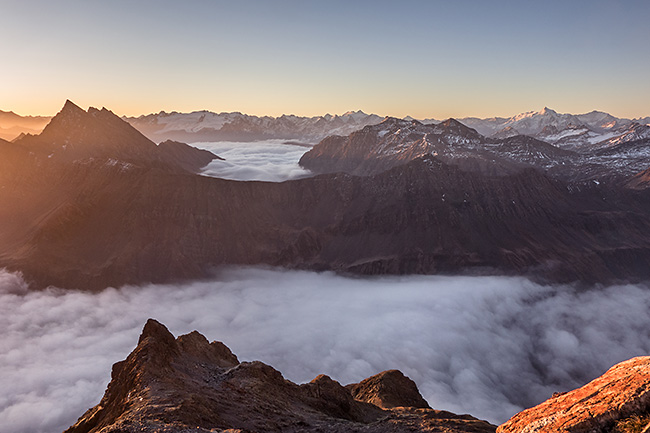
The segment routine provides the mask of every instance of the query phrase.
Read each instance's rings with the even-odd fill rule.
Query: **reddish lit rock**
[[[497,429],[497,433],[569,432],[574,433],[609,432],[616,421],[635,415],[643,415],[650,411],[650,356],[634,358],[614,366],[601,376],[582,387],[570,392],[556,395],[537,406],[523,411],[517,414]]]

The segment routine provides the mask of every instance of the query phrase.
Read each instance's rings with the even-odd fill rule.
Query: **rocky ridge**
[[[495,426],[467,415],[458,415],[429,408],[412,381],[397,371],[388,371],[346,387],[322,374],[309,383],[298,385],[284,379],[280,372],[261,362],[240,362],[223,343],[209,341],[196,331],[176,338],[160,323],[150,319],[145,326],[134,351],[124,360],[113,365],[111,380],[100,403],[86,412],[66,433],[205,432],[378,432],[416,431],[427,432],[495,432]]]

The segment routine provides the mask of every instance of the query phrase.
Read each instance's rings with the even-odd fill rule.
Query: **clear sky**
[[[0,0],[0,109],[21,114],[55,114],[69,98],[82,107],[105,106],[120,115],[137,115],[161,111],[237,111],[259,115],[315,115],[359,109],[381,115],[424,117],[507,116],[548,106],[560,112],[580,113],[598,109],[622,117],[650,116],[650,0],[542,0],[418,0],[326,0]]]

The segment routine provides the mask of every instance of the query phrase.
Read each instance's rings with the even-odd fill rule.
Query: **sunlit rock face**
[[[225,345],[219,342],[210,343],[197,331],[176,338],[161,324],[151,318],[146,324],[135,349],[126,359],[113,365],[112,379],[100,403],[86,412],[66,433],[152,432],[219,431],[284,432],[391,432],[403,430],[429,432],[441,431],[456,432],[495,432],[495,426],[467,415],[460,416],[447,412],[430,409],[411,380],[396,371],[385,372],[347,387],[321,374],[309,383],[298,385],[287,380],[275,369],[258,361],[240,363]]]
[[[636,416],[648,418],[646,422],[650,426],[650,361],[650,357],[637,357],[613,366],[603,375],[582,387],[567,393],[559,393],[541,404],[519,413],[497,429],[498,433],[547,432],[563,432],[580,433],[622,430],[612,430],[617,421]]]

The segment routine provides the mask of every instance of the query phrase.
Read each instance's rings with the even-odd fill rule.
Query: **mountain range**
[[[197,278],[209,275],[216,266],[231,264],[263,264],[301,269],[326,270],[364,274],[457,273],[525,275],[545,281],[600,283],[650,278],[650,201],[646,170],[628,174],[624,170],[607,182],[571,180],[578,175],[587,178],[598,164],[575,164],[575,153],[528,137],[489,139],[453,119],[434,126],[391,118],[347,136],[326,138],[303,157],[303,164],[325,174],[281,183],[231,181],[196,175],[197,169],[218,156],[175,141],[157,145],[107,109],[85,111],[68,101],[40,135],[0,142],[0,266],[22,272],[33,288],[55,286],[97,291],[108,286]],[[637,141],[628,143],[645,150],[648,143]]]
[[[496,138],[505,138],[520,135],[527,135],[560,147],[580,151],[586,151],[590,149],[616,145],[626,142],[650,138],[650,117],[632,120],[617,118],[607,113],[596,111],[580,115],[566,114],[560,114],[546,107],[540,111],[523,113],[509,118],[491,118],[487,119],[467,118],[459,120],[464,124],[475,129],[483,135]]]
[[[340,116],[327,114],[323,116],[303,117],[292,115],[283,115],[279,117],[265,116],[261,117],[248,115],[237,112],[229,113],[215,113],[207,111],[200,111],[191,113],[163,112],[124,119],[154,141],[173,139],[189,142],[210,141],[253,141],[269,139],[278,139],[297,140],[309,143],[314,143],[331,134],[346,135],[367,125],[380,122],[382,118],[376,115],[363,113],[362,111],[350,111]]]
[[[426,124],[413,120],[387,118],[379,124],[367,126],[347,136],[331,136],[323,140],[303,156],[300,162],[304,167],[319,173],[343,171],[350,174],[361,175],[377,174],[389,168],[425,155],[432,155],[441,160],[457,166],[466,171],[473,171],[496,176],[517,172],[526,167],[538,169],[553,177],[575,184],[611,182],[624,182],[647,169],[650,158],[650,137],[642,138],[629,136],[629,141],[615,141],[607,140],[587,146],[558,146],[524,134],[505,137],[488,137],[454,119],[436,124]]]
[[[173,140],[187,142],[228,141],[252,141],[268,139],[294,140],[314,144],[331,135],[347,135],[365,126],[380,123],[383,117],[358,110],[341,114],[309,117],[285,115],[279,117],[246,115],[238,112],[221,112],[199,111],[188,113],[166,112],[123,118],[154,142]],[[604,112],[594,111],[584,114],[560,114],[546,107],[542,110],[523,113],[507,118],[496,117],[482,119],[473,117],[457,118],[459,122],[476,130],[485,137],[496,138],[505,138],[517,135],[527,135],[552,144],[572,150],[606,144],[613,145],[650,137],[648,130],[650,117],[632,119],[618,118]],[[39,133],[49,121],[51,117],[23,117],[10,112],[0,112],[0,138],[10,141],[22,133]],[[441,123],[435,119],[415,119],[409,116],[404,120],[417,120],[424,124]]]
[[[383,118],[373,114],[367,114],[360,111],[346,113],[340,116],[328,114],[324,116],[304,117],[285,115],[275,118],[267,116],[259,117],[236,113],[214,113],[206,111],[188,113],[159,113],[125,119],[155,142],[170,139],[189,142],[208,141],[250,141],[266,139],[292,139],[314,144],[331,135],[346,135],[365,126],[379,123]],[[607,113],[595,111],[580,115],[560,114],[548,108],[535,112],[527,112],[508,118],[492,118],[482,119],[471,117],[455,119],[487,137],[505,138],[517,135],[527,135],[555,145],[573,150],[603,143],[614,144],[650,137],[650,117],[632,120],[615,117]],[[419,120],[423,124],[440,123],[434,119]],[[404,120],[418,120],[408,117]]]

